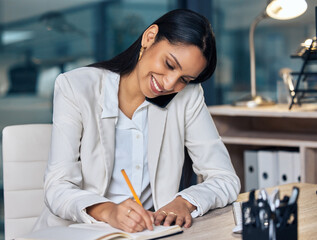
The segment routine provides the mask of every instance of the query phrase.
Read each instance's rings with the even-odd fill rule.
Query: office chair
[[[51,140],[51,124],[30,124],[28,125],[17,125],[4,128],[3,133],[3,175],[5,230],[5,239],[8,240],[24,235],[30,232],[37,219],[44,207],[44,203],[43,180],[49,152]]]

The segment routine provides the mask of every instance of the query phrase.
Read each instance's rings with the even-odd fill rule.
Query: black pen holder
[[[280,240],[297,240],[298,232],[298,225],[297,202],[297,198],[295,203],[289,204],[289,197],[284,197],[284,199],[280,201],[279,207],[277,207],[273,212],[268,202],[261,199],[255,199],[254,195],[254,191],[250,191],[249,201],[242,203],[242,210],[243,230],[242,232],[243,240],[269,240],[273,239]],[[277,238],[272,238],[272,233],[270,234],[271,229],[270,228],[270,223],[275,228],[274,233]]]

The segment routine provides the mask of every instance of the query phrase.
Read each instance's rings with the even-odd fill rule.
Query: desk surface
[[[231,205],[224,208],[213,210],[201,217],[195,219],[191,228],[184,230],[184,233],[163,239],[180,239],[184,240],[188,239],[203,240],[207,239],[228,240],[242,239],[242,235],[238,234],[233,234],[232,230],[234,226],[234,221],[232,209]],[[281,199],[285,195],[290,195],[293,187],[296,186],[300,188],[300,194],[298,202],[298,216],[299,214],[298,223],[299,226],[298,231],[298,240],[311,240],[316,239],[317,233],[317,184],[297,183],[299,184],[288,184],[279,186]],[[239,194],[238,201],[246,201],[248,198],[248,193]],[[275,188],[269,188],[267,192],[271,192]]]

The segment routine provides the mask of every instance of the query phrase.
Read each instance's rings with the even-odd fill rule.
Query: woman
[[[128,232],[135,232],[153,228],[152,224],[163,224],[167,226],[174,223],[189,228],[193,217],[201,216],[212,208],[222,207],[235,200],[240,190],[240,183],[233,168],[227,151],[219,136],[204,102],[203,92],[199,83],[208,79],[214,71],[216,63],[215,41],[209,22],[197,13],[187,10],[174,10],[164,15],[147,28],[136,42],[124,52],[109,61],[99,63],[62,74],[56,79],[54,98],[54,110],[51,153],[45,177],[45,195],[46,209],[37,222],[35,229],[57,225],[65,225],[75,222],[91,222],[102,221]],[[184,161],[184,145],[193,161],[193,168],[195,173],[202,176],[203,182],[178,192]],[[144,207],[131,200],[132,196],[120,172],[121,168],[125,169]]]

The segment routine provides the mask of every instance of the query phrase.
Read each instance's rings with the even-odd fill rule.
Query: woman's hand
[[[130,199],[128,199],[123,202],[119,204],[117,204],[110,202],[102,203],[91,206],[87,208],[87,213],[94,218],[99,221],[107,222],[112,226],[127,232],[139,232],[145,229],[153,230],[153,221],[154,223],[153,212],[147,211],[137,203]]]
[[[154,213],[154,223],[155,225],[159,225],[163,223],[164,226],[170,226],[174,221],[176,225],[183,226],[186,228],[190,228],[192,221],[191,212],[195,210],[197,208],[196,207],[180,196],[178,196],[171,202]]]

